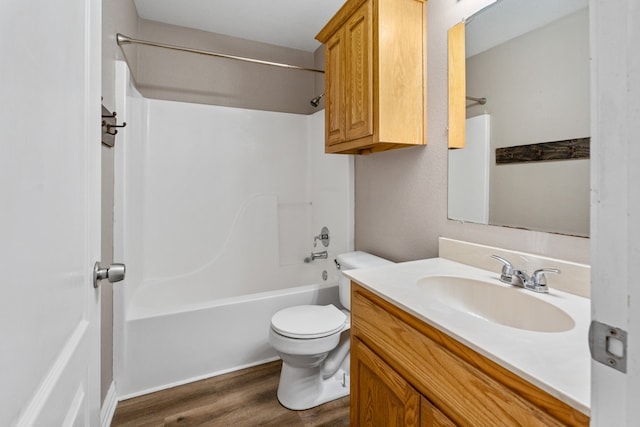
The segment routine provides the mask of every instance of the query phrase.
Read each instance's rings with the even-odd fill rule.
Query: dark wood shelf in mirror
[[[590,137],[533,144],[496,148],[496,163],[501,164],[545,161],[584,159],[590,158]]]

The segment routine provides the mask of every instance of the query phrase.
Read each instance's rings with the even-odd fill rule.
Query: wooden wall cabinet
[[[589,417],[476,352],[362,287],[352,282],[351,315],[351,425],[364,426],[489,426],[589,426]]]
[[[325,47],[325,152],[330,153],[364,154],[404,147],[425,144],[425,25],[424,2],[420,0],[348,0],[316,37]]]

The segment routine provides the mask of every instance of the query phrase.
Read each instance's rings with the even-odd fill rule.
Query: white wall
[[[150,47],[138,46],[137,69],[135,76],[139,88],[146,97],[151,98],[243,108],[305,114],[315,112],[308,102],[314,95],[314,81],[316,73],[273,67]],[[269,61],[312,67],[315,59],[312,53],[220,34],[140,19],[138,25],[138,37],[147,40]],[[127,57],[134,46],[126,46]]]

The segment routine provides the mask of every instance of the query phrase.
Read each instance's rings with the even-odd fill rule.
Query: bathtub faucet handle
[[[313,246],[316,247],[318,241],[319,239],[322,243],[324,247],[328,247],[330,242],[329,230],[325,225],[321,230],[320,234],[314,237],[314,239]]]

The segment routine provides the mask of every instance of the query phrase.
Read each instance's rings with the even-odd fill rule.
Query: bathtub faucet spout
[[[323,251],[319,252],[312,252],[310,257],[306,257],[304,260],[305,263],[309,263],[315,260],[316,259],[327,259],[328,255],[327,251]]]

